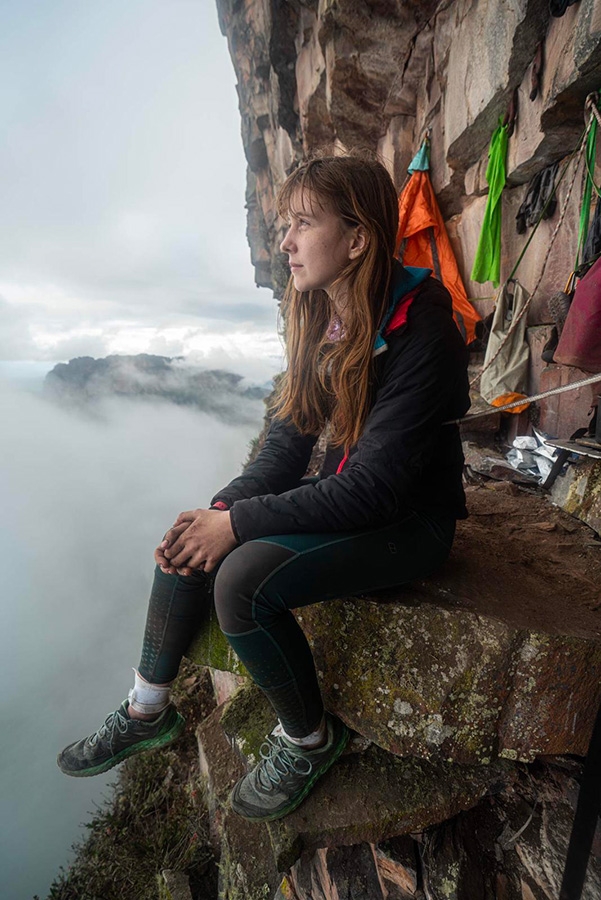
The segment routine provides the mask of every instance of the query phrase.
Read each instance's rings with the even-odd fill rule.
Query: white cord
[[[566,392],[587,385],[597,382],[601,382],[601,372],[587,378],[553,389],[516,400],[498,407],[491,407],[484,411],[465,416],[465,417],[445,422],[444,425],[455,424],[462,424],[474,419],[492,415],[492,414],[521,406],[534,401],[543,399],[550,396]]]

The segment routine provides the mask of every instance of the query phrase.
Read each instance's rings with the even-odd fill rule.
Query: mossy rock
[[[517,628],[494,617],[422,599],[409,603],[406,595],[384,603],[364,598],[343,599],[304,608],[297,617],[312,649],[326,705],[351,727],[380,746],[400,756],[447,759],[461,764],[488,764],[497,756],[528,762],[541,755],[585,754],[592,724],[601,696],[601,645],[597,640]]]
[[[210,615],[195,635],[185,655],[193,662],[201,666],[206,666],[223,671],[231,672],[235,674],[247,676],[248,673],[230,646],[220,627],[214,607],[212,607]]]
[[[278,872],[283,872],[290,868],[302,852],[314,852],[318,847],[359,844],[364,841],[372,842],[427,827],[472,807],[487,793],[494,792],[514,778],[515,766],[499,759],[489,765],[462,766],[439,760],[402,759],[374,745],[361,752],[354,752],[352,743],[343,756],[316,785],[301,806],[283,819],[266,825]],[[221,746],[199,732],[215,782],[223,780],[216,768],[228,770],[243,757],[245,765],[253,765],[257,758],[259,747],[276,722],[275,715],[260,690],[252,684],[240,689],[229,703],[215,712],[219,727],[228,739],[224,746],[231,755],[231,763],[223,760]],[[230,813],[224,813],[222,836],[222,882],[230,886],[227,898],[236,896],[233,886],[241,886],[240,875],[232,861],[241,862],[240,853],[247,860],[247,833],[256,832],[253,840],[264,840],[264,826],[249,825]],[[255,879],[255,891],[261,890],[260,879]],[[250,870],[245,862],[242,867],[248,878]],[[234,843],[239,848],[234,852],[230,849]],[[253,899],[261,893],[248,893]]]
[[[265,695],[252,682],[239,690],[225,708],[221,718],[221,725],[226,734],[235,741],[240,752],[250,766],[254,766],[260,759],[259,750],[266,737],[273,729],[277,723],[277,718]]]
[[[192,895],[188,876],[183,872],[171,870],[164,870],[161,874],[157,876],[157,884],[159,900],[192,900]]]

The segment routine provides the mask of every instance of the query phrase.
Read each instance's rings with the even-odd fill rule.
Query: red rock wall
[[[304,155],[324,146],[336,152],[359,146],[379,151],[400,190],[410,160],[427,129],[431,132],[431,175],[468,292],[483,315],[493,309],[492,284],[479,285],[469,280],[486,201],[485,173],[490,135],[517,89],[518,116],[508,151],[508,185],[503,198],[503,241],[502,278],[507,277],[528,236],[516,234],[515,216],[532,175],[551,162],[563,159],[576,147],[583,128],[584,100],[589,92],[601,86],[601,0],[579,0],[560,18],[550,18],[548,0],[421,0],[217,0],[222,30],[227,37],[238,81],[243,141],[248,162],[248,236],[258,284],[271,287],[279,297],[289,274],[277,246],[283,234],[274,214],[274,195],[289,171]],[[551,328],[547,297],[564,286],[574,264],[581,185],[580,170],[565,218],[529,314],[529,342],[539,356],[531,363],[531,390],[543,389],[578,379],[583,373],[541,363],[539,349]],[[568,436],[586,417],[593,391],[584,390],[565,403],[558,398],[540,403],[537,413],[539,424],[557,436]],[[517,275],[528,291],[534,289],[559,213],[541,224]],[[531,101],[533,59],[542,41],[543,64],[537,96]],[[571,174],[570,170],[559,191],[560,210]]]

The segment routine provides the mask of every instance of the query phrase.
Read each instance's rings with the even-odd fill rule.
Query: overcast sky
[[[256,289],[245,236],[245,170],[233,69],[211,0],[0,0],[0,112],[3,136],[0,153],[0,360],[60,361],[81,355],[148,352],[170,355],[188,354],[196,360],[262,378],[280,367],[281,347],[276,334],[276,304],[269,291]]]
[[[234,427],[184,407],[113,398],[90,417],[4,385],[3,376],[33,368],[37,374],[73,356],[147,352],[186,356],[208,367],[220,366],[263,382],[281,367],[282,348],[276,331],[277,306],[270,291],[256,289],[245,236],[245,172],[234,73],[212,0],[0,0],[0,417],[9,424],[0,446],[0,528],[6,602],[0,606],[2,713],[10,745],[1,756],[0,860],[5,895],[20,900],[45,891],[103,790],[104,779],[65,779],[54,764],[57,750],[97,725],[125,697],[139,649],[152,568],[152,547],[181,509],[206,504],[215,491],[238,473],[250,439],[260,428],[263,405],[255,401],[255,423]]]

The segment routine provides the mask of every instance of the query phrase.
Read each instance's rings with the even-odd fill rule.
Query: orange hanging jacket
[[[469,301],[459,273],[456,261],[427,171],[415,171],[399,197],[399,226],[396,252],[403,265],[429,268],[451,293],[454,319],[467,345],[475,339],[475,324],[481,319]]]

